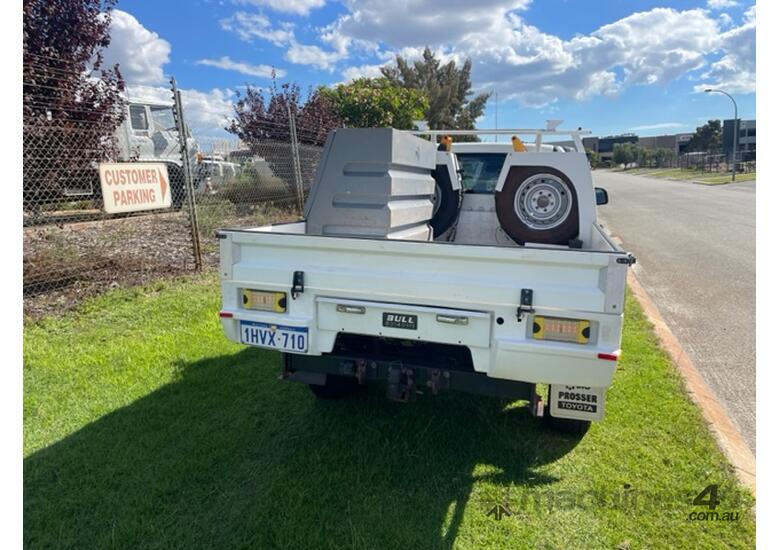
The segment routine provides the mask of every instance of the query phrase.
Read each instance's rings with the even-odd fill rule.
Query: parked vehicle
[[[180,143],[173,112],[172,104],[130,100],[127,105],[127,116],[115,133],[118,155],[116,160],[120,162],[163,162],[167,165],[174,207],[180,207],[186,196],[185,192]],[[193,185],[196,190],[202,190],[203,179],[199,178],[196,170],[198,145],[187,128],[187,148],[190,165],[193,171]]]
[[[213,156],[198,156],[196,167],[194,171],[197,184],[195,187],[196,192],[214,193],[222,186],[227,185],[236,181],[241,172],[241,165],[236,163],[228,162],[221,159],[223,157]]]
[[[422,391],[458,390],[526,400],[533,414],[564,430],[580,432],[604,416],[605,392],[612,380],[620,351],[626,273],[634,258],[612,241],[597,222],[595,205],[607,203],[606,191],[594,188],[579,131],[517,130],[500,133],[533,135],[530,145],[457,144],[437,150],[436,143],[417,138],[413,142],[394,134],[385,149],[353,145],[370,141],[366,133],[347,150],[339,149],[337,133],[351,130],[337,130],[328,138],[303,221],[254,228],[219,231],[223,329],[229,340],[283,352],[282,379],[307,383],[317,397],[341,397],[372,381],[385,383],[389,398],[406,402]],[[442,190],[448,185],[458,194],[453,221],[436,226],[434,182],[424,171],[435,174]],[[543,146],[543,136],[569,134],[575,145],[571,152]],[[356,229],[371,212],[370,230],[382,229],[383,235],[356,234]],[[431,224],[427,235],[417,227],[426,202]],[[537,384],[548,384],[547,405],[537,393]],[[442,195],[438,210],[450,207]]]

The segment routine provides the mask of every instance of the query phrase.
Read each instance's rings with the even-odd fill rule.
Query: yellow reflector
[[[274,312],[281,313],[286,312],[287,308],[287,298],[285,292],[262,291],[256,290],[244,289],[242,292],[242,306],[246,309]]]
[[[533,338],[541,340],[549,340],[585,344],[588,342],[590,334],[590,322],[586,320],[567,319],[550,317],[535,316],[533,320]]]

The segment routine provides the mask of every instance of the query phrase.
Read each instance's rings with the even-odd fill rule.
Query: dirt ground
[[[189,219],[185,212],[167,212],[141,216],[57,225],[36,226],[24,229],[24,314],[26,319],[35,319],[52,314],[58,314],[74,308],[84,299],[117,287],[144,284],[160,279],[194,272],[196,268]],[[249,227],[296,217],[290,210],[272,209],[253,210],[239,213],[232,209],[227,213],[219,208],[203,207],[199,213],[202,258],[204,269],[211,269],[218,264],[218,246],[214,231],[221,227]]]

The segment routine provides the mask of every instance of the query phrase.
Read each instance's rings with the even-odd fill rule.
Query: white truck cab
[[[180,205],[185,197],[181,152],[178,133],[176,127],[172,104],[142,100],[128,100],[126,107],[127,113],[122,123],[114,134],[118,154],[116,160],[122,162],[164,162],[167,166],[172,188],[172,198],[175,205]],[[198,178],[196,170],[198,146],[188,127],[186,139],[189,161],[195,177],[193,183],[196,192],[203,191],[203,178]]]
[[[329,138],[307,206],[308,218],[292,223],[220,231],[221,319],[227,338],[243,344],[282,351],[282,378],[307,383],[318,397],[339,397],[372,382],[384,383],[391,400],[409,401],[422,391],[460,390],[525,400],[534,415],[546,418],[559,428],[580,433],[604,415],[605,399],[620,353],[626,273],[634,258],[613,242],[596,221],[596,194],[578,131],[506,130],[507,135],[533,134],[531,145],[476,143],[436,145],[437,134],[457,134],[453,132],[425,132],[435,143],[392,136],[392,146],[402,149],[393,162],[382,163],[356,147],[338,150],[338,136]],[[456,203],[454,218],[436,232],[436,193],[440,189]],[[355,234],[355,227],[372,211],[391,226],[386,235]],[[543,145],[543,135],[569,133],[576,143],[572,150]],[[384,207],[375,205],[365,182],[381,183],[389,192]],[[428,232],[419,230],[419,215],[428,201]],[[315,210],[326,207],[336,212],[332,223]],[[537,393],[537,384],[548,384],[547,404]],[[359,183],[323,181],[330,174]],[[368,133],[352,143],[365,143]]]

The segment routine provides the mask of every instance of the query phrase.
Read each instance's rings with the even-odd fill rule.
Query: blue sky
[[[704,86],[717,86],[735,94],[742,118],[755,118],[755,6],[738,0],[669,1],[491,0],[474,1],[376,0],[201,0],[196,2],[119,0],[113,17],[111,45],[107,53],[108,62],[119,62],[134,97],[165,98],[166,75],[174,74],[183,91],[188,119],[200,136],[219,139],[236,90],[249,83],[267,87],[271,67],[281,75],[280,81],[294,81],[306,87],[342,82],[359,75],[372,76],[397,53],[413,59],[427,45],[448,59],[472,58],[474,91],[497,91],[500,127],[541,127],[548,118],[565,119],[564,127],[582,126],[599,135],[629,132],[645,135],[690,131],[707,119],[731,117],[731,104],[725,96],[702,94]],[[479,126],[493,127],[494,105],[492,99]]]

